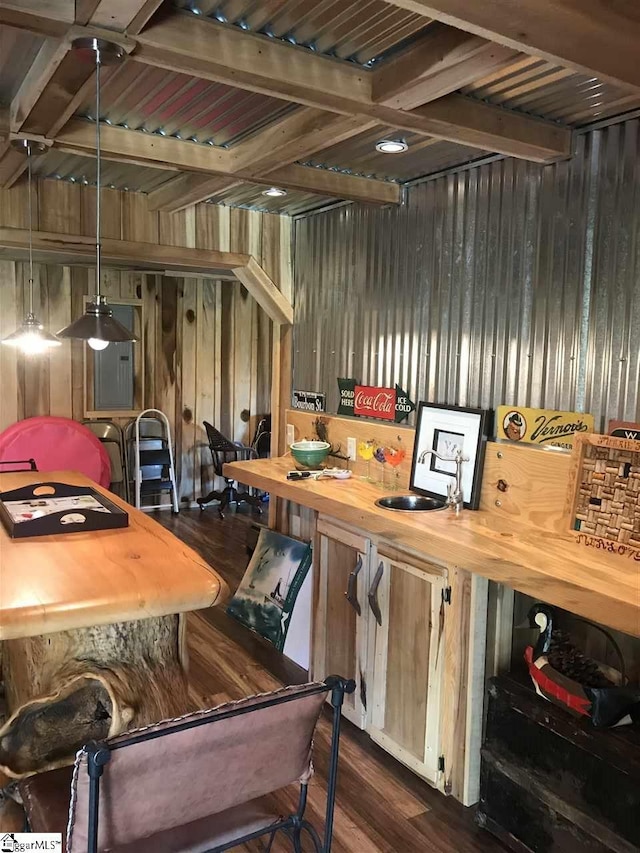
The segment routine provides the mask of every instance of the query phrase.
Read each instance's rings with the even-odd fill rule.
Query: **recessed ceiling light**
[[[398,140],[381,140],[375,145],[376,150],[382,153],[400,153],[408,150],[408,145],[405,140],[400,139]]]
[[[281,188],[275,187],[270,187],[262,192],[263,196],[274,197],[281,197],[287,195],[287,191]]]

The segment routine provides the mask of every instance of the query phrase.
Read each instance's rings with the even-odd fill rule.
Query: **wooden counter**
[[[458,518],[448,511],[417,513],[392,512],[377,508],[373,502],[383,494],[381,490],[359,479],[287,481],[285,473],[293,467],[291,457],[226,464],[225,475],[329,516],[405,548],[409,548],[448,565],[455,565],[598,622],[640,638],[640,561],[602,552],[577,542],[577,534],[553,532],[521,524],[485,511],[463,511]]]
[[[80,474],[72,472],[28,473],[0,473],[0,491],[10,490],[27,484],[47,480],[94,487],[129,512],[129,528],[122,529],[12,540],[0,524],[0,641],[130,620],[138,620],[195,610],[211,606],[226,595],[226,584],[197,554],[147,515],[125,503]]]

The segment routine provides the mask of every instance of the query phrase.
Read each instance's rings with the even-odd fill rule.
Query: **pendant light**
[[[95,59],[96,75],[95,114],[96,136],[96,292],[94,300],[87,305],[84,315],[57,333],[59,337],[85,340],[93,350],[104,350],[110,342],[126,342],[137,341],[137,337],[114,317],[105,297],[101,295],[101,200],[100,195],[101,171],[100,122],[100,70],[102,65],[112,65],[117,63],[123,58],[124,52],[119,45],[97,38],[82,38],[72,41],[72,47],[82,59]]]
[[[22,325],[14,332],[2,340],[2,344],[14,347],[25,355],[41,355],[51,348],[61,345],[61,341],[45,330],[34,314],[34,298],[32,227],[32,151],[42,152],[46,147],[41,143],[25,139],[16,139],[11,142],[12,147],[26,154],[28,163],[28,221],[29,243],[29,309]]]

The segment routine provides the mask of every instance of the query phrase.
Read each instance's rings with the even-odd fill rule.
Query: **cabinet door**
[[[435,784],[438,774],[440,711],[440,698],[443,669],[443,591],[446,583],[445,570],[425,563],[419,567],[380,554],[373,569],[368,598],[371,631],[376,635],[369,640],[372,657],[372,704],[369,731],[371,738],[422,777]]]
[[[333,673],[356,680],[356,691],[345,697],[344,715],[361,729],[365,727],[366,711],[366,672],[367,614],[366,597],[370,541],[319,520],[315,551],[316,595],[314,614],[313,677],[320,680]]]

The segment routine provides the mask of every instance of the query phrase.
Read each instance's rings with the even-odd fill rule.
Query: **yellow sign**
[[[573,436],[577,433],[594,432],[594,419],[592,415],[582,413],[501,405],[496,410],[496,438],[539,445],[571,449],[573,445]]]

